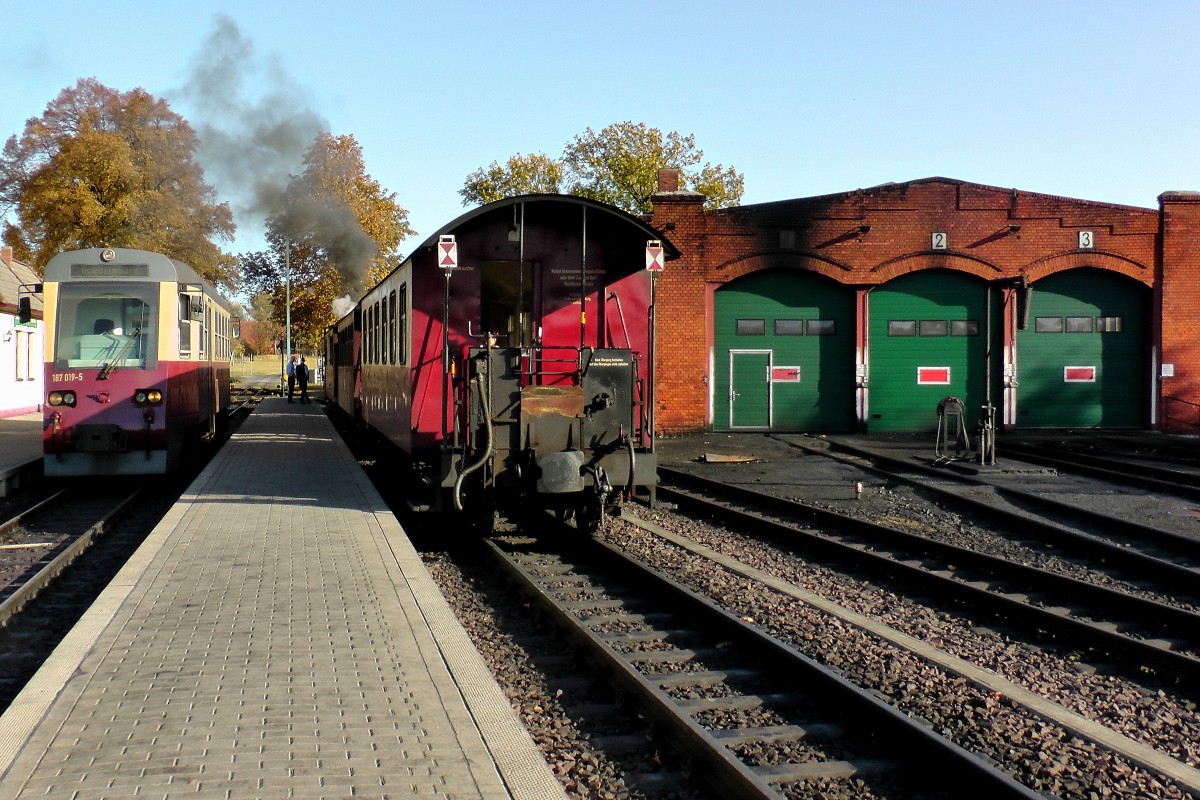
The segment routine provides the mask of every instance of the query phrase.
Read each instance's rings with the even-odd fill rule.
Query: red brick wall
[[[669,264],[659,280],[656,427],[664,433],[698,430],[708,425],[708,358],[705,334],[712,310],[704,285],[718,285],[753,271],[770,268],[813,270],[854,288],[878,285],[907,272],[938,267],[966,271],[989,281],[1024,276],[1031,281],[1076,266],[1090,266],[1122,273],[1148,286],[1155,286],[1160,227],[1159,210],[1099,203],[979,185],[940,177],[832,195],[708,211],[703,211],[703,197],[682,191],[656,194],[651,222],[684,254]],[[1187,202],[1170,203],[1184,239],[1175,258],[1181,274],[1198,274],[1197,256],[1187,249],[1200,233],[1200,197],[1188,196]],[[1194,329],[1174,336],[1177,372],[1187,363],[1193,374],[1200,374],[1200,352],[1181,343],[1196,340]],[[1197,282],[1188,280],[1191,294],[1171,298],[1170,321],[1200,306]],[[1094,248],[1079,250],[1079,231],[1092,231]],[[932,233],[946,233],[947,249],[932,249]],[[1187,391],[1195,394],[1200,388],[1187,384]]]
[[[1166,432],[1200,434],[1200,304],[1200,192],[1167,192],[1160,196],[1162,241],[1161,281],[1156,293],[1162,320],[1161,364],[1173,367],[1174,376],[1162,378],[1161,426]]]

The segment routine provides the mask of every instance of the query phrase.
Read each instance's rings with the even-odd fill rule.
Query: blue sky
[[[362,146],[368,173],[396,196],[422,239],[464,211],[458,192],[469,172],[518,152],[557,155],[575,134],[626,119],[695,136],[707,159],[745,173],[745,204],[783,200],[938,175],[991,185],[1150,208],[1165,190],[1200,190],[1200,144],[1197,140],[1200,69],[1200,4],[1193,2],[785,2],[761,0],[738,9],[730,2],[604,2],[308,2],[133,1],[7,3],[0,21],[0,139],[16,134],[64,88],[87,76],[123,92],[138,86],[166,99],[196,126],[232,124],[200,106],[186,90],[201,64],[211,63],[219,19],[229,19],[248,52],[222,65],[239,70],[241,107],[319,117],[333,134],[353,134]],[[243,215],[234,252],[261,247],[260,220]],[[240,209],[238,186],[209,174],[224,198]]]

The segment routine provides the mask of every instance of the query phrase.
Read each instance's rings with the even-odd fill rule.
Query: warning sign
[[[438,243],[438,266],[447,270],[452,270],[458,267],[457,250],[457,246],[454,234],[440,235]]]
[[[646,270],[653,272],[658,272],[663,270],[664,264],[663,246],[660,240],[648,240],[646,248]]]

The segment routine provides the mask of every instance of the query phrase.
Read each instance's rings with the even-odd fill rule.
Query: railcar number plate
[[[51,382],[65,382],[80,381],[84,380],[84,374],[81,372],[76,373],[72,372],[67,372],[63,373],[51,373]]]

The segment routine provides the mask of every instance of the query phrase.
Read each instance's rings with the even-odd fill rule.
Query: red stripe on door
[[[1096,366],[1066,366],[1064,369],[1064,382],[1095,382],[1096,376]]]
[[[918,367],[917,372],[917,381],[918,385],[948,385],[950,382],[950,367]]]

